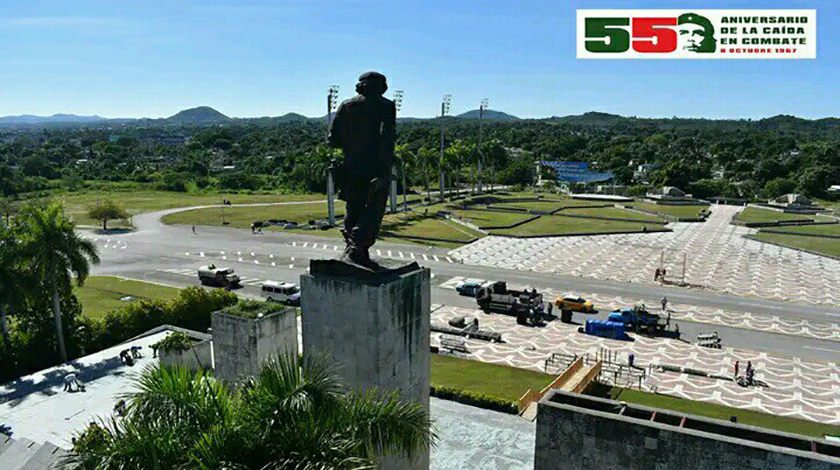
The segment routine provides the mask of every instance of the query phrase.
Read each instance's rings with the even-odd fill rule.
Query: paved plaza
[[[717,326],[745,329],[769,333],[840,342],[840,324],[799,319],[788,319],[778,316],[739,311],[669,302],[667,308],[673,321],[686,321]],[[661,299],[647,298],[631,298],[594,293],[574,292],[592,302],[598,310],[609,312],[617,309],[631,307],[641,302],[653,313],[662,314],[660,305]],[[471,282],[482,283],[487,280],[456,276],[440,284],[439,287],[453,289],[461,282]],[[545,301],[549,302],[567,293],[551,288],[541,288]],[[530,289],[534,286],[516,286],[516,288]]]
[[[616,363],[626,364],[628,355],[632,352],[635,356],[635,364],[649,371],[642,388],[680,397],[832,424],[840,424],[840,368],[838,364],[771,354],[743,349],[725,348],[718,350],[707,349],[677,340],[633,336],[633,341],[620,341],[586,335],[578,332],[578,326],[553,321],[542,327],[526,327],[517,325],[515,317],[485,314],[479,310],[436,305],[433,309],[432,323],[444,324],[455,316],[465,315],[479,318],[481,328],[501,333],[505,342],[496,344],[471,339],[466,341],[470,352],[467,357],[486,362],[540,371],[544,371],[545,360],[555,353],[583,355],[588,354],[593,357],[600,352],[609,351],[617,357]],[[756,378],[767,386],[741,387],[731,380],[713,379],[686,374],[661,371],[657,366],[664,365],[685,367],[731,377],[735,361],[741,361],[741,375],[749,360],[756,369]],[[432,344],[439,345],[442,334],[432,333]]]
[[[661,265],[666,268],[668,281],[681,282],[685,264],[685,282],[691,285],[737,295],[758,297],[776,300],[794,300],[815,304],[840,305],[840,260],[825,257],[744,238],[755,230],[730,224],[731,219],[743,207],[714,205],[709,219],[704,223],[675,223],[669,225],[674,231],[665,233],[519,239],[491,236],[451,251],[450,256],[467,264],[550,273],[556,273],[635,283],[653,283],[655,270]]]

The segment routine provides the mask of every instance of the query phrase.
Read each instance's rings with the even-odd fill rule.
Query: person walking
[[[739,374],[739,365],[740,367],[739,361],[736,360],[734,366],[734,378],[737,379]]]
[[[658,282],[661,274],[661,272],[659,268],[658,267],[655,271],[655,275],[654,280],[656,282]]]
[[[667,310],[667,301],[668,303],[667,297],[663,296],[663,297],[661,300],[662,310],[665,311]]]
[[[196,234],[196,229],[195,225],[192,225],[192,233],[195,234]]]

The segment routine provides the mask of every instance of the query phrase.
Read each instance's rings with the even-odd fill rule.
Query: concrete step
[[[24,466],[37,452],[41,446],[26,438],[22,438],[13,442],[11,446],[8,446],[0,456],[0,469],[7,470],[22,470]]]
[[[60,448],[49,442],[45,442],[35,454],[20,470],[50,470],[58,468],[58,463],[68,451]]]
[[[538,402],[531,402],[528,406],[521,414],[520,416],[525,419],[532,422],[536,419],[537,413],[537,408]]]

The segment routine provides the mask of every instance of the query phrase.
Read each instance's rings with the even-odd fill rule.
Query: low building
[[[831,194],[840,194],[840,185],[833,185],[828,188],[827,192]]]
[[[754,204],[755,207],[789,213],[811,214],[815,214],[825,209],[817,205],[810,199],[800,194],[796,194],[790,193],[770,200],[766,203]]]
[[[694,198],[691,194],[687,194],[678,188],[670,186],[665,186],[656,190],[646,194],[645,201],[657,204],[666,205],[693,205],[706,204],[709,202]]]
[[[537,433],[535,441],[535,470],[637,470],[641,469],[672,470],[695,469],[783,469],[824,470],[840,468],[840,445],[825,440],[780,432],[682,413],[561,391],[553,389],[539,402],[537,412]]]

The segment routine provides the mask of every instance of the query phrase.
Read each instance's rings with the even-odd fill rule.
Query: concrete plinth
[[[338,364],[338,372],[353,389],[366,391],[375,387],[381,390],[400,390],[403,398],[417,401],[429,410],[430,332],[430,272],[428,268],[414,267],[389,276],[361,276],[331,275],[329,269],[316,269],[313,263],[312,274],[301,275],[303,345],[304,355],[327,352]],[[382,461],[382,468],[393,469],[429,470],[429,456],[427,452],[414,461],[387,459]]]
[[[212,325],[215,360],[215,376],[225,381],[234,382],[256,376],[263,361],[285,354],[295,354],[298,350],[297,320],[295,309],[288,309],[255,319],[246,318],[215,312],[212,316]]]

